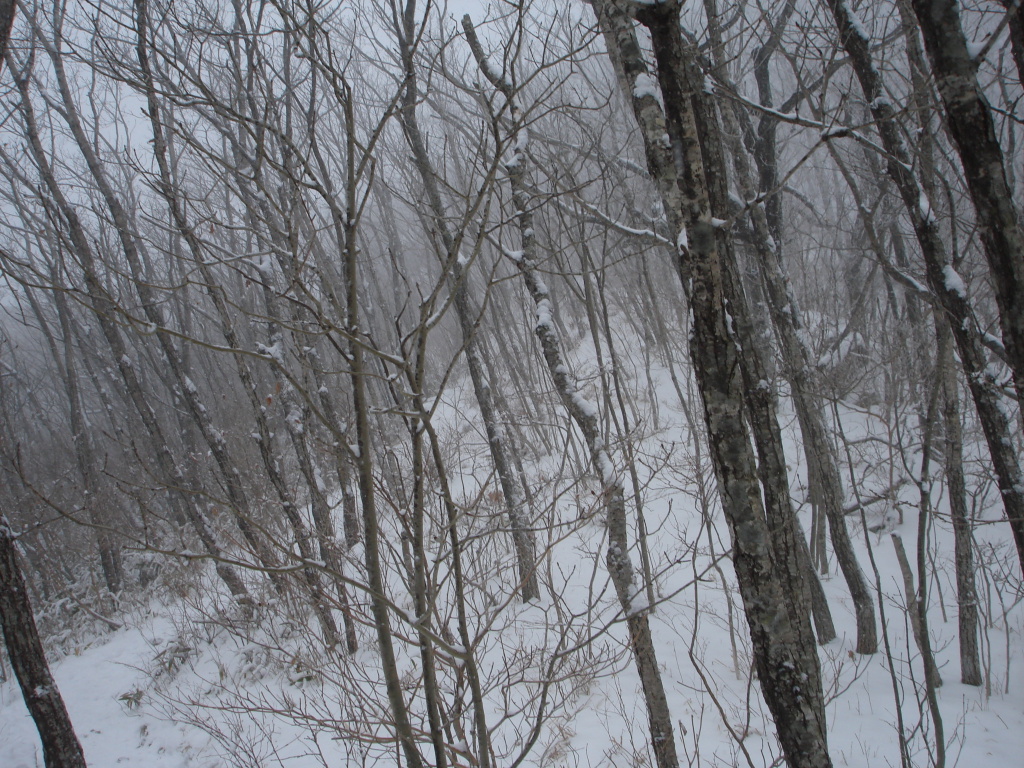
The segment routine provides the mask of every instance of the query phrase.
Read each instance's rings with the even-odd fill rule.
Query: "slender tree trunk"
[[[419,99],[414,51],[415,29],[415,4],[411,2],[406,6],[400,28],[395,29],[399,42],[405,76],[403,100],[400,118],[417,170],[425,188],[427,200],[436,229],[444,248],[442,268],[446,270],[454,299],[454,305],[462,335],[463,348],[475,395],[484,423],[488,445],[504,499],[517,559],[523,601],[539,597],[534,536],[528,525],[525,501],[516,481],[509,443],[498,420],[490,383],[481,361],[482,346],[476,337],[478,312],[474,311],[469,293],[468,276],[463,264],[461,250],[462,234],[453,233],[445,219],[442,200],[436,179],[417,120],[416,109]]]
[[[194,422],[199,429],[220,473],[234,520],[260,564],[269,569],[268,574],[276,589],[282,592],[286,583],[277,569],[278,561],[276,555],[259,530],[251,515],[252,510],[242,480],[239,465],[222,433],[215,425],[184,365],[180,352],[167,332],[160,302],[142,262],[141,243],[130,223],[126,209],[110,184],[103,166],[83,128],[65,75],[61,53],[38,31],[36,37],[47,51],[52,64],[64,107],[63,116],[109,211],[141,302],[141,307],[146,320],[155,331],[156,338],[176,384]],[[156,108],[155,98],[151,98],[150,109]],[[157,152],[158,161],[164,152]]]
[[[957,591],[961,678],[963,684],[981,686],[982,676],[978,642],[978,612],[973,555],[974,544],[967,500],[966,484],[963,469],[963,438],[961,425],[958,388],[952,349],[952,338],[948,323],[944,317],[936,316],[937,365],[942,387],[942,412],[944,428],[944,443],[945,471],[950,510],[954,533],[954,553]]]
[[[14,537],[6,517],[0,513],[0,620],[9,658],[22,691],[28,709],[36,725],[42,743],[45,768],[85,768],[86,764],[83,752],[56,684],[50,672],[36,626],[25,581],[18,560]]]
[[[949,263],[946,249],[927,195],[912,170],[913,163],[896,122],[895,110],[888,100],[881,75],[875,66],[863,25],[844,0],[828,0],[843,44],[869,105],[885,150],[888,154],[887,172],[899,192],[912,223],[923,257],[929,286],[950,318],[950,325],[986,439],[1021,566],[1024,572],[1024,478],[1015,448],[1009,419],[1001,401],[1003,397],[998,383],[989,368],[978,325],[968,299],[964,282]]]
[[[1018,75],[1018,83],[1024,86],[1024,2],[1020,0],[999,0],[1006,9],[1012,55],[1014,59]]]
[[[170,446],[153,408],[146,396],[117,322],[121,313],[101,282],[91,243],[76,212],[66,199],[53,174],[40,139],[34,112],[29,96],[27,78],[22,72],[14,77],[21,97],[21,107],[25,125],[25,135],[44,184],[64,219],[73,250],[83,273],[85,288],[91,310],[96,316],[130,400],[139,414],[147,437],[151,442],[162,479],[169,491],[168,500],[177,517],[187,518],[192,524],[208,554],[217,562],[216,570],[234,597],[244,606],[251,603],[246,587],[234,568],[222,561],[222,553],[201,512],[183,490],[187,485],[183,471],[171,452]]]
[[[631,648],[641,681],[648,713],[650,739],[658,768],[677,768],[678,762],[671,715],[649,625],[649,599],[645,584],[636,584],[630,555],[623,481],[605,445],[600,428],[599,409],[580,393],[573,373],[561,351],[561,342],[554,322],[550,292],[537,270],[537,244],[527,178],[527,132],[521,124],[522,115],[513,86],[490,68],[468,15],[461,22],[483,75],[505,96],[515,131],[512,142],[513,155],[507,166],[516,218],[521,238],[522,252],[516,262],[535,307],[536,317],[535,329],[551,379],[564,406],[583,435],[589,451],[592,468],[601,483],[601,494],[608,530],[607,567],[629,630]]]
[[[82,481],[82,503],[97,543],[104,580],[110,593],[117,594],[120,590],[124,579],[119,546],[112,535],[110,523],[98,510],[98,499],[99,482],[92,437],[86,425],[81,397],[67,302],[62,290],[56,288],[52,293],[63,340],[63,353],[58,352],[57,344],[33,291],[26,291],[26,296],[36,316],[49,348],[56,367],[61,372],[65,393],[68,400],[72,437],[76,462]],[[56,270],[51,267],[51,281],[54,286],[58,285]]]

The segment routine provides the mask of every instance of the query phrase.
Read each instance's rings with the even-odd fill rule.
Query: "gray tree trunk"
[[[775,228],[769,223],[767,206],[754,205],[749,212],[754,231],[754,248],[764,284],[769,312],[778,337],[785,377],[789,381],[802,436],[810,486],[827,519],[835,553],[853,600],[857,627],[857,653],[871,654],[877,651],[877,631],[872,596],[858,561],[846,526],[843,499],[843,485],[835,450],[829,437],[821,400],[822,387],[812,363],[810,351],[802,340],[803,330],[799,306],[789,288],[789,282],[783,266],[781,231],[781,211],[775,211]],[[741,132],[740,120],[733,103],[722,106],[723,134],[728,137],[740,191],[748,201],[758,197],[746,152],[739,139]],[[765,159],[761,173],[762,183],[766,180],[775,188],[779,180],[769,171],[775,163]],[[774,147],[761,146],[762,151],[774,157]],[[807,577],[816,580],[816,574],[808,572]],[[759,82],[768,86],[763,74]]]
[[[484,422],[488,445],[502,492],[516,554],[523,601],[529,601],[539,596],[535,541],[526,516],[526,503],[516,481],[509,443],[499,422],[489,381],[481,359],[484,350],[477,337],[479,312],[474,310],[469,292],[468,277],[461,258],[462,233],[453,233],[445,218],[442,200],[436,177],[419,128],[415,111],[420,97],[414,58],[415,32],[414,19],[415,5],[411,2],[406,8],[401,26],[395,30],[398,37],[405,76],[402,108],[399,115],[419,175],[423,183],[434,224],[444,249],[442,268],[446,270],[453,295],[453,302],[462,335],[463,347],[475,396]]]
[[[978,62],[972,57],[961,26],[959,7],[957,0],[912,0],[936,83],[945,108],[946,123],[957,147],[969,193],[974,204],[980,234],[992,277],[1007,358],[1012,371],[1019,404],[1024,411],[1024,229],[1008,178],[991,108],[977,79]],[[1019,517],[1011,520],[1024,568],[1024,520]],[[1021,21],[1020,6],[1009,11],[1012,20]]]
[[[888,99],[881,74],[875,66],[863,26],[853,14],[845,0],[828,0],[843,44],[868,103],[884,148],[888,155],[887,172],[899,192],[912,223],[925,263],[928,284],[944,310],[948,313],[957,348],[984,432],[1021,566],[1024,572],[1024,479],[1012,437],[1010,422],[1003,406],[999,384],[990,371],[978,324],[966,294],[966,287],[951,265],[928,197],[913,171],[913,163],[896,121],[895,111]]]
[[[26,296],[36,316],[57,369],[60,373],[68,402],[72,437],[76,464],[82,480],[82,503],[96,539],[105,583],[111,594],[120,592],[124,578],[119,545],[114,539],[109,521],[98,510],[99,475],[95,458],[92,436],[88,430],[83,412],[69,311],[64,293],[58,287],[52,293],[63,342],[63,351],[58,351],[58,345],[33,291],[26,291]],[[51,268],[51,281],[55,287],[59,283],[55,268]]]
[[[168,489],[168,500],[176,517],[189,520],[208,554],[215,560],[217,573],[240,604],[251,604],[246,587],[234,568],[223,560],[222,552],[193,498],[183,490],[188,487],[184,473],[170,450],[170,444],[145,393],[116,319],[121,315],[118,307],[109,296],[100,279],[91,243],[75,210],[64,196],[46,159],[29,94],[27,78],[24,73],[18,73],[15,80],[21,98],[20,105],[25,124],[25,134],[31,153],[45,185],[65,220],[71,245],[82,271],[90,309],[96,316],[130,400],[140,416],[146,437],[150,441],[162,479]]]
[[[601,485],[601,494],[608,530],[607,567],[628,627],[631,648],[641,681],[648,713],[649,732],[658,768],[677,768],[678,762],[671,715],[649,625],[649,598],[644,583],[637,584],[629,552],[628,525],[623,481],[605,445],[600,428],[599,408],[580,394],[573,371],[561,351],[560,336],[554,324],[550,291],[537,272],[537,246],[527,176],[527,138],[514,88],[490,67],[467,14],[462,22],[475,57],[484,75],[506,98],[515,132],[511,144],[513,155],[507,166],[517,224],[520,231],[522,251],[516,262],[534,304],[537,319],[535,330],[551,380],[563,405],[583,435],[589,451],[592,468]]]
[[[42,743],[45,768],[86,768],[85,758],[59,691],[48,666],[29,600],[27,588],[18,560],[14,537],[6,517],[0,513],[0,622],[9,658],[22,691],[28,709],[36,725]]]
[[[203,437],[221,476],[234,520],[260,565],[268,569],[268,576],[278,591],[282,591],[286,585],[279,571],[276,555],[259,530],[251,514],[252,510],[238,469],[239,465],[220,431],[216,427],[185,367],[180,352],[167,332],[160,301],[143,266],[141,255],[141,241],[136,237],[125,208],[110,183],[103,165],[84,131],[64,70],[61,52],[45,39],[39,29],[36,38],[46,50],[52,63],[64,107],[63,116],[109,211],[138,294],[145,319],[155,330],[155,336],[175,382],[193,420]],[[150,109],[157,107],[150,87]]]
[[[780,345],[804,441],[810,492],[818,517],[818,552],[823,555],[825,526],[819,515],[823,511],[832,537],[834,550],[854,601],[858,635],[857,652],[872,653],[877,650],[877,633],[872,597],[855,555],[845,523],[843,485],[835,448],[829,437],[822,398],[822,384],[811,360],[810,351],[802,340],[803,321],[783,266],[783,216],[777,158],[777,121],[772,115],[761,115],[756,132],[748,125],[744,127],[744,134],[752,137],[752,151],[759,177],[758,193],[767,195],[764,207],[756,206],[751,211],[758,229],[766,229],[767,237],[755,231],[759,260],[767,286],[767,298],[780,340]],[[795,0],[788,0],[774,22],[770,38],[754,55],[755,76],[761,103],[771,109],[774,105],[771,78],[771,58],[780,43],[783,31],[795,8]],[[821,589],[814,579],[812,589]]]
[[[619,0],[594,0],[593,7],[643,136],[649,171],[657,185],[677,243],[677,266],[693,315],[691,353],[704,406],[708,437],[724,510],[732,536],[734,562],[752,641],[756,668],[789,765],[830,767],[820,673],[801,568],[794,554],[777,563],[778,538],[793,538],[795,527],[792,513],[784,520],[767,518],[746,418],[763,419],[763,413],[746,414],[743,377],[744,359],[733,321],[741,307],[729,235],[715,224],[715,213],[726,214],[712,208],[710,172],[718,170],[721,145],[703,105],[696,103],[703,89],[700,81],[693,83],[694,60],[682,43],[678,2],[639,7]],[[664,109],[653,91],[653,78],[643,57],[630,13],[635,7],[651,33]],[[762,475],[762,479],[777,483],[779,478]]]
[[[942,412],[944,428],[943,450],[950,511],[954,532],[954,553],[957,591],[961,678],[963,684],[981,686],[982,680],[978,634],[978,611],[973,554],[974,545],[963,466],[963,438],[960,420],[959,395],[952,348],[952,338],[947,319],[936,316],[937,365],[942,387]]]

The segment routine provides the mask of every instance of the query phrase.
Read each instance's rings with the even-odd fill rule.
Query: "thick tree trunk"
[[[919,22],[932,69],[945,109],[946,123],[957,147],[969,192],[976,211],[980,234],[989,266],[999,311],[1004,345],[1013,374],[1018,401],[1024,411],[1024,230],[1006,173],[1003,154],[996,132],[992,111],[977,79],[978,64],[971,54],[961,26],[959,4],[954,0],[913,0],[912,4]],[[1021,8],[1008,9],[1013,21],[1021,21]]]
[[[28,709],[36,725],[42,743],[45,768],[86,768],[85,759],[62,698],[49,670],[29,600],[27,588],[18,560],[14,537],[5,516],[0,513],[0,621],[9,658],[22,691]]]
[[[805,342],[799,306],[791,292],[782,257],[782,212],[778,194],[770,194],[765,206],[753,205],[750,214],[755,236],[754,244],[772,322],[776,330],[786,378],[789,382],[802,435],[810,485],[817,503],[826,515],[836,557],[854,602],[857,630],[857,652],[870,655],[877,650],[877,632],[872,595],[859,564],[846,526],[843,508],[843,485],[835,450],[829,438],[821,397],[822,388]],[[775,119],[767,115],[762,118],[755,143],[755,158],[759,171],[760,188],[756,189],[744,146],[740,140],[741,133],[753,133],[749,126],[741,126],[742,119],[733,103],[722,107],[724,134],[728,137],[741,192],[747,200],[754,200],[760,192],[775,190],[779,185],[776,164]],[[783,9],[783,18],[775,27],[772,38],[755,56],[756,77],[763,104],[773,106],[769,66],[772,49],[778,42],[782,24],[795,5],[790,1]],[[816,580],[816,574],[808,574],[809,579]]]
[[[729,237],[717,224],[711,198],[707,162],[717,167],[721,146],[699,104],[701,83],[692,83],[693,57],[685,51],[680,32],[679,3],[670,2],[640,7],[642,21],[651,31],[664,112],[656,93],[656,84],[644,60],[630,13],[635,6],[618,0],[596,0],[592,3],[643,136],[649,170],[658,187],[677,242],[677,267],[693,314],[691,353],[704,406],[705,421],[724,511],[732,534],[734,564],[742,595],[763,694],[772,712],[785,755],[791,766],[830,766],[819,667],[800,568],[793,548],[786,562],[776,562],[779,538],[791,538],[795,529],[792,513],[784,520],[766,518],[745,409],[743,370],[746,363],[735,333],[733,312],[742,311]]]
[[[924,259],[929,286],[950,318],[950,325],[986,439],[1021,566],[1024,572],[1024,479],[1012,436],[1010,421],[1003,406],[1001,389],[989,368],[978,325],[967,297],[966,286],[951,265],[928,196],[912,170],[913,164],[896,121],[894,108],[888,100],[880,72],[876,69],[862,24],[844,0],[828,0],[842,41],[869,105],[885,150],[888,154],[887,172],[900,194],[912,223]],[[1024,292],[1020,292],[1017,300],[1024,300]]]

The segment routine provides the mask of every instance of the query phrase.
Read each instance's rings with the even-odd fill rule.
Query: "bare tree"
[[[416,112],[420,97],[416,62],[417,18],[415,0],[410,0],[400,9],[396,7],[395,30],[404,72],[403,108],[399,114],[405,135],[413,154],[415,165],[424,187],[431,216],[443,249],[439,256],[450,280],[454,306],[461,332],[465,356],[477,401],[487,434],[487,440],[503,495],[517,557],[523,600],[528,601],[540,596],[536,572],[536,547],[529,527],[525,501],[514,476],[514,460],[510,453],[512,447],[499,421],[494,402],[493,389],[497,384],[488,380],[482,356],[485,351],[478,338],[477,315],[469,291],[466,256],[462,253],[465,230],[453,231],[446,220],[443,203],[435,172],[426,149]]]
[[[1017,453],[1010,435],[1010,423],[1001,403],[1002,397],[998,381],[991,371],[980,339],[982,335],[962,279],[950,263],[928,195],[913,171],[908,151],[898,125],[894,108],[887,95],[882,76],[874,64],[865,27],[845,2],[829,0],[840,37],[868,103],[883,146],[888,155],[886,170],[898,190],[911,221],[925,264],[929,287],[951,318],[951,326],[1000,485],[1004,505],[1024,570],[1024,491]]]
[[[488,62],[470,18],[467,14],[462,21],[471,49],[483,74],[505,98],[513,133],[509,143],[512,154],[506,164],[522,249],[514,258],[533,302],[536,315],[535,329],[552,382],[563,405],[583,435],[589,452],[593,471],[601,484],[600,494],[608,528],[607,566],[629,631],[630,644],[643,688],[648,714],[651,742],[659,768],[673,768],[678,765],[672,721],[647,615],[650,604],[645,585],[637,584],[629,552],[628,523],[623,480],[599,430],[599,408],[581,393],[574,374],[561,351],[561,340],[552,315],[552,295],[538,272],[538,248],[529,189],[527,129],[514,87]]]
[[[964,34],[959,6],[952,0],[914,0],[912,4],[918,20],[938,90],[944,105],[946,122],[958,150],[970,196],[973,202],[995,292],[1008,362],[1013,372],[1018,402],[1024,409],[1024,252],[1024,230],[1007,176],[1006,161],[997,136],[991,108],[977,78],[978,62],[971,53]],[[1020,43],[1020,7],[1006,10],[1019,47]],[[1016,532],[1024,524],[1018,512],[1010,521]],[[1020,547],[1020,534],[1015,532]]]

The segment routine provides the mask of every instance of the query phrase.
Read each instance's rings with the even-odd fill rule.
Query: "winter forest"
[[[0,625],[0,764],[12,768],[215,768],[772,767],[1018,765],[1024,748],[1024,427],[1024,5],[1018,0],[300,0],[0,0]]]

